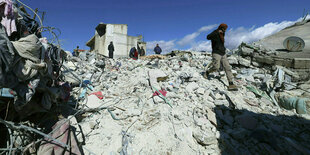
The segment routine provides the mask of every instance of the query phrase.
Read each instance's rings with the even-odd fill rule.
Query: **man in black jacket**
[[[112,58],[113,60],[114,46],[112,41],[111,41],[108,47],[109,54],[109,58]]]
[[[161,54],[162,50],[157,43],[156,46],[154,49],[155,54]]]
[[[223,65],[227,78],[229,83],[228,90],[238,90],[237,86],[233,84],[233,77],[230,64],[229,63],[227,59],[226,53],[226,49],[224,45],[225,39],[224,41],[225,32],[228,26],[227,25],[223,23],[215,30],[206,37],[208,38],[206,39],[211,40],[212,46],[212,56],[213,60],[212,61],[212,65],[210,69],[206,71],[206,72],[204,76],[206,79],[208,75],[213,72],[218,71],[219,71],[221,64]]]

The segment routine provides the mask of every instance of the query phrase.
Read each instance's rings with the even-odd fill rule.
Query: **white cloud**
[[[299,20],[293,21],[274,22],[268,23],[262,26],[258,27],[253,26],[249,28],[242,27],[234,28],[229,29],[226,33],[225,40],[225,46],[229,49],[234,49],[238,47],[242,42],[251,43],[259,40],[278,32],[283,29],[301,20],[301,17]],[[200,28],[196,32],[186,35],[180,40],[176,40],[164,41],[165,40],[147,42],[147,48],[148,54],[154,54],[153,50],[157,43],[158,43],[163,50],[164,53],[167,53],[177,49],[184,50],[184,46],[190,46],[187,50],[198,51],[212,51],[211,46],[211,42],[207,40],[195,41],[195,40],[202,32],[206,32],[216,28],[217,25],[209,25]],[[306,19],[310,19],[309,15]]]
[[[167,41],[162,40],[160,41],[155,41],[147,42],[147,55],[154,54],[154,46],[155,48],[156,44],[160,44],[158,45],[160,46],[162,50],[162,54],[171,52],[172,51],[177,49],[175,45],[175,41],[177,40],[173,40]]]
[[[233,49],[239,46],[241,43],[242,42],[253,43],[251,42],[257,41],[275,33],[276,33],[288,26],[289,26],[295,23],[296,22],[290,21],[284,21],[280,23],[269,23],[264,25],[260,27],[254,28],[256,27],[248,28],[240,27],[236,29],[231,29],[227,32],[225,37],[226,41],[225,45],[226,45],[227,48],[232,49]]]
[[[210,25],[202,27],[197,31],[191,34],[189,34],[184,37],[179,41],[178,42],[177,41],[178,45],[182,46],[191,45],[189,44],[194,44],[195,42],[195,38],[196,38],[202,33],[210,30],[215,28],[217,26],[215,23],[214,25]]]
[[[200,41],[196,43],[192,46],[192,47],[187,50],[191,51],[212,51],[211,44],[211,42],[209,41]]]

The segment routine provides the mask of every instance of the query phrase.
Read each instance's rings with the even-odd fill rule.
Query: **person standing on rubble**
[[[158,43],[154,49],[155,54],[161,54],[162,50],[159,46]]]
[[[74,49],[73,55],[77,57],[79,56],[79,47],[78,45],[76,49]]]
[[[140,56],[145,56],[145,51],[142,45],[140,51]]]
[[[112,41],[111,41],[108,47],[109,54],[109,58],[112,58],[113,60],[114,46]]]
[[[211,40],[212,46],[212,59],[213,57],[212,63],[210,69],[207,69],[204,75],[205,78],[207,78],[210,73],[217,71],[219,71],[221,65],[221,63],[224,69],[229,83],[228,90],[232,91],[233,90],[238,90],[237,86],[233,84],[233,75],[231,69],[231,67],[227,59],[226,53],[226,49],[224,45],[225,39],[224,40],[226,30],[228,26],[226,24],[222,23],[223,24],[220,24],[218,28],[208,35],[207,34],[207,39],[210,40]]]
[[[129,54],[129,57],[134,59],[137,60],[138,59],[138,55],[139,55],[137,50],[136,47],[132,47]]]

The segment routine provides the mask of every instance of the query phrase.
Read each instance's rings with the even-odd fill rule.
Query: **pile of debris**
[[[48,42],[46,38],[42,36],[42,32],[51,30],[47,27],[43,27],[41,19],[40,24],[28,14],[22,2],[13,0],[1,0],[0,3],[2,20],[0,26],[0,48],[1,52],[0,61],[1,66],[0,71],[0,85],[1,89],[0,98],[0,154],[6,153],[11,154],[31,153],[46,154],[53,152],[59,153],[69,149],[73,152],[80,153],[79,149],[77,149],[78,145],[67,144],[68,135],[73,133],[69,129],[68,121],[62,120],[58,118],[63,110],[69,108],[65,108],[70,97],[70,87],[69,83],[64,81],[62,75],[61,70],[66,54],[60,47]],[[71,138],[73,143],[75,138]],[[67,149],[58,149],[63,147]]]
[[[253,61],[256,52],[262,55],[264,51],[262,46],[258,49],[253,45],[241,44],[240,49],[241,55],[231,55],[228,59],[233,68],[236,83],[239,87],[238,91],[233,92],[227,91],[227,81],[224,72],[210,74],[208,79],[203,78],[203,74],[211,59],[210,54],[187,51],[174,51],[166,55],[154,55],[142,57],[137,60],[124,58],[114,59],[109,59],[94,53],[84,52],[77,57],[65,52],[59,47],[47,42],[41,35],[42,28],[25,11],[17,2],[1,1],[0,6],[15,12],[6,13],[2,14],[9,23],[16,19],[16,29],[0,25],[1,47],[1,71],[0,84],[1,88],[0,107],[0,154],[129,154],[310,154],[309,140],[310,112],[310,81],[301,74],[297,73],[293,70],[276,64],[263,64]],[[250,55],[243,54],[249,49]],[[270,54],[268,50],[265,54]]]
[[[93,53],[88,53],[86,58],[83,56],[79,58],[74,57],[64,64],[72,72],[64,72],[66,79],[74,85],[80,85],[80,87],[73,88],[72,95],[79,100],[79,109],[85,109],[81,121],[78,123],[84,133],[77,136],[78,141],[83,144],[84,153],[97,154],[197,154],[218,154],[222,153],[245,154],[259,153],[264,154],[288,154],[303,153],[308,154],[310,149],[307,144],[309,136],[307,127],[310,123],[308,114],[310,109],[310,87],[309,82],[301,81],[297,82],[292,80],[295,75],[285,68],[277,66],[275,71],[250,65],[245,67],[232,61],[236,56],[229,57],[237,83],[240,87],[238,92],[228,92],[226,87],[227,81],[223,76],[224,72],[212,74],[208,80],[203,78],[204,66],[211,62],[211,56],[206,53],[200,53],[185,51],[174,51],[164,56],[147,56],[137,60],[127,59],[108,59],[104,61]],[[73,77],[79,77],[82,81]]]

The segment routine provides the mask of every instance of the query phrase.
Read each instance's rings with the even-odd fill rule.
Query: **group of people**
[[[228,27],[226,24],[223,23],[218,26],[218,28],[208,35],[207,36],[207,40],[211,40],[212,48],[212,62],[210,66],[205,72],[204,77],[208,78],[210,73],[217,72],[219,73],[221,65],[224,69],[229,83],[228,88],[230,91],[238,90],[237,86],[233,83],[233,77],[230,64],[229,63],[227,59],[226,53],[226,49],[224,45],[225,41],[225,33]],[[129,57],[134,59],[138,59],[138,56],[143,56],[145,55],[145,51],[142,46],[140,50],[139,45],[137,51],[136,47],[131,48],[129,55]],[[114,49],[113,42],[111,42],[108,48],[109,52],[109,57],[113,59],[113,55]],[[155,54],[161,54],[162,50],[159,46],[158,43],[154,49]]]
[[[139,56],[145,56],[146,53],[142,45],[140,49],[139,45],[137,45],[138,49],[135,48],[137,47],[133,47],[130,49],[129,56],[131,58],[138,59]],[[113,58],[114,52],[114,46],[112,41],[111,41],[108,47],[109,54],[109,58]]]
[[[142,45],[140,49],[139,45],[137,45],[138,49],[136,47],[132,47],[130,50],[129,55],[129,57],[134,59],[138,59],[139,56],[145,56],[145,54],[146,54],[144,49]]]

